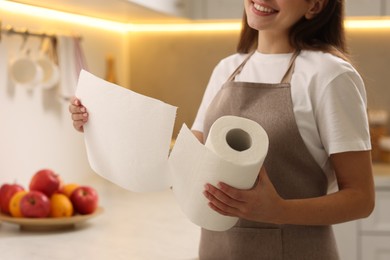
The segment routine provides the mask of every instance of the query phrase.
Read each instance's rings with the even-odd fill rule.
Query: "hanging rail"
[[[31,36],[35,37],[46,38],[51,38],[55,40],[58,37],[54,34],[45,33],[34,31],[32,31],[25,28],[14,28],[14,27],[10,25],[2,26],[1,21],[0,19],[0,42],[2,34],[16,34],[21,35],[27,37]],[[81,40],[82,40],[82,37],[77,35],[73,35],[72,37],[75,37]]]
[[[52,34],[38,32],[27,30],[29,29],[17,29],[12,26],[8,25],[6,26],[2,26],[1,29],[1,33],[8,34],[16,34],[26,36],[31,36],[43,38],[56,38],[56,35]]]

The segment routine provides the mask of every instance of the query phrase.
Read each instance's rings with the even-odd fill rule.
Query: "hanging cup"
[[[40,84],[42,88],[46,89],[50,89],[56,86],[59,82],[60,77],[60,73],[58,65],[54,62],[53,57],[53,49],[52,42],[50,38],[46,38],[42,40],[40,48],[38,57],[34,60],[41,68],[43,72],[43,76],[41,81]]]
[[[10,61],[9,71],[12,82],[16,85],[22,86],[31,89],[33,88],[41,81],[43,74],[42,68],[38,65],[26,55],[19,55],[15,57]]]
[[[46,56],[47,55],[41,54],[35,61],[37,65],[39,65],[42,71],[42,78],[40,82],[40,85],[45,89],[50,89],[56,86],[59,81],[59,74],[60,76],[58,65],[56,64]]]
[[[31,52],[27,49],[23,48],[25,44],[26,38],[19,53],[10,59],[9,64],[9,75],[12,82],[16,85],[24,87],[28,89],[31,89],[38,85],[41,80],[42,80],[43,74],[42,68],[32,59],[29,54]]]

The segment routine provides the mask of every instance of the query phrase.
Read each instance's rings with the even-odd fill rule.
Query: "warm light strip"
[[[345,27],[348,29],[390,29],[390,19],[383,19],[377,18],[379,19],[364,19],[348,20],[350,19],[345,20]]]
[[[217,23],[219,22],[209,22],[207,23],[199,23],[177,24],[129,24],[129,31],[136,32],[168,32],[191,31],[239,31],[241,27],[241,22]],[[390,19],[383,19],[379,18],[377,19],[346,19],[344,24],[346,29],[390,29]]]
[[[165,24],[137,24],[117,22],[80,15],[43,8],[4,0],[0,0],[0,10],[6,11],[12,13],[34,16],[39,18],[44,17],[47,19],[79,24],[86,26],[125,33],[130,32],[196,32],[219,31],[239,31],[241,27],[241,22],[218,22],[214,21],[206,22],[181,23]],[[390,29],[390,17],[385,19],[383,18],[374,19],[347,19],[344,26],[348,29]]]
[[[113,31],[121,32],[125,33],[129,30],[127,24],[100,19],[81,15],[58,11],[50,9],[44,8],[2,0],[0,0],[0,10],[12,13],[25,15],[32,16],[40,18],[44,17],[45,19],[54,20],[70,23],[74,23],[79,24],[85,26],[98,28]]]
[[[193,23],[171,24],[129,24],[129,31],[134,32],[183,32],[181,31],[190,32],[195,32],[218,31],[237,31],[241,29],[241,22],[208,22],[206,23]]]

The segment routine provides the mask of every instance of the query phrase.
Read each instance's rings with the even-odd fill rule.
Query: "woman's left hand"
[[[206,184],[204,194],[209,201],[209,207],[223,215],[239,217],[245,219],[253,221],[272,223],[278,223],[278,219],[280,216],[282,210],[283,200],[279,195],[269,178],[264,168],[262,168],[259,174],[258,179],[253,188],[246,190],[237,189],[224,183],[218,183],[217,187],[210,184]]]

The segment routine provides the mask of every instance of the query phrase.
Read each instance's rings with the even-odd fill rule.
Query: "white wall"
[[[96,176],[89,167],[84,147],[83,136],[73,129],[68,110],[68,103],[57,98],[57,89],[49,90],[43,90],[37,87],[30,91],[9,83],[7,71],[8,58],[17,52],[21,42],[21,36],[7,36],[3,35],[0,45],[0,183],[16,181],[26,187],[31,176],[38,170],[42,168],[50,168],[60,173],[65,182],[77,182],[84,183]],[[126,87],[128,81],[126,77],[128,69],[127,54],[127,35],[75,24],[48,20],[31,16],[2,12],[0,16],[4,26],[9,25],[19,28],[25,28],[36,31],[61,34],[75,33],[83,37],[82,44],[90,71],[100,77],[105,77],[105,58],[107,54],[112,54],[116,62],[118,83]],[[35,51],[39,44],[38,38],[30,38],[27,43]]]

